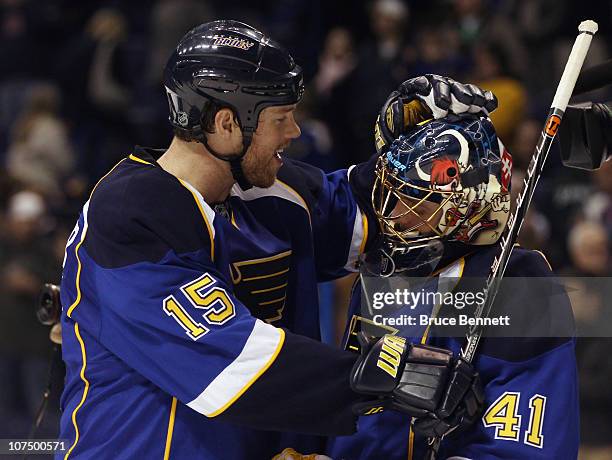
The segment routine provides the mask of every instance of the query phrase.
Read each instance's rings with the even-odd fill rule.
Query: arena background
[[[372,128],[376,113],[390,91],[403,80],[426,73],[443,74],[493,90],[501,103],[492,117],[499,135],[514,156],[514,191],[516,195],[581,19],[596,19],[601,29],[593,41],[585,68],[609,58],[612,1],[575,2],[552,0],[420,0],[359,2],[344,0],[197,1],[193,0],[137,1],[0,0],[0,347],[0,438],[27,438],[46,383],[51,345],[48,328],[38,324],[33,311],[42,282],[59,282],[65,242],[94,182],[136,144],[158,147],[168,146],[171,136],[161,79],[163,66],[173,46],[191,26],[221,17],[242,20],[259,28],[288,47],[305,72],[307,91],[297,115],[303,133],[286,154],[331,171],[363,160],[373,153]],[[562,168],[555,144],[522,233],[520,244],[543,251],[558,274],[605,277],[610,274],[610,243],[612,236],[612,163],[593,173]],[[612,367],[610,338],[579,339],[577,349],[581,389],[582,459],[612,459]],[[337,341],[345,320],[343,311],[352,280],[321,285],[323,336],[328,343]],[[53,389],[45,419],[35,438],[54,438],[57,434],[62,368],[52,375]],[[596,321],[603,300],[586,302],[573,298],[576,321]],[[609,101],[611,92],[605,89],[582,96],[581,100]]]

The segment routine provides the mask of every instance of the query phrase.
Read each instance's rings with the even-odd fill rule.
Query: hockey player
[[[506,288],[501,291],[494,306],[494,316],[510,318],[512,328],[482,339],[474,365],[479,374],[470,387],[465,384],[463,401],[449,399],[443,388],[450,382],[461,385],[460,372],[443,378],[423,369],[423,378],[413,384],[432,398],[429,410],[414,410],[412,416],[386,410],[386,404],[364,404],[357,434],[330,439],[328,453],[332,458],[355,459],[423,459],[434,437],[443,437],[437,459],[576,459],[578,450],[579,416],[571,309],[565,291],[555,293]],[[382,230],[381,242],[361,259],[362,274],[409,282],[411,277],[417,277],[432,290],[454,292],[470,290],[475,279],[486,277],[499,247],[496,243],[508,222],[511,156],[497,138],[491,122],[485,117],[433,120],[419,119],[408,130],[386,123],[381,116],[376,132],[383,152],[376,167],[376,181],[372,195],[373,210]],[[346,337],[347,349],[360,350],[364,361],[380,346],[363,341],[365,331],[382,323],[381,317],[396,319],[404,313],[432,318],[453,317],[454,306],[422,302],[411,309],[392,307],[372,325],[368,304],[372,289],[361,290],[357,285],[351,300],[349,328]],[[387,337],[404,336],[408,342],[433,346],[446,351],[458,370],[465,363],[458,357],[466,335],[448,333],[448,329],[428,325],[434,321],[414,322],[411,328],[395,320],[394,335]],[[515,247],[505,277],[539,277],[530,286],[550,286],[551,269],[542,253]],[[404,369],[418,370],[413,363],[408,363]],[[360,278],[367,285],[371,277]],[[392,97],[388,105],[398,104]],[[358,333],[363,343],[355,341]]]
[[[282,47],[251,27],[234,21],[217,21],[194,28],[181,41],[167,64],[164,78],[175,136],[167,151],[137,148],[96,184],[67,243],[61,288],[63,356],[67,369],[60,437],[69,440],[68,451],[57,458],[269,459],[288,445],[302,452],[320,452],[320,437],[292,434],[342,435],[356,430],[352,405],[377,399],[379,395],[350,389],[350,375],[357,356],[319,343],[317,281],[341,276],[353,267],[359,253],[377,233],[358,206],[346,170],[326,175],[317,169],[283,159],[282,150],[300,133],[292,114],[303,93],[301,70]],[[432,102],[451,104],[447,80],[428,87]],[[465,89],[471,101],[456,111],[481,108],[493,101]],[[402,395],[399,383],[381,392],[392,400]],[[367,164],[353,169],[356,178],[367,176]],[[356,379],[377,381],[376,369]],[[413,359],[400,347],[403,361]]]

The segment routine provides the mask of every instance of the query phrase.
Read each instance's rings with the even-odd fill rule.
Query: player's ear
[[[226,138],[230,138],[233,136],[235,136],[240,129],[234,118],[234,115],[231,109],[227,108],[222,108],[216,113],[214,121],[215,128],[215,132]]]

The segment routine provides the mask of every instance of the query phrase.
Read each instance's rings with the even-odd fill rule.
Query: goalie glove
[[[414,430],[427,436],[443,436],[456,429],[468,426],[480,416],[484,401],[483,391],[477,374],[469,363],[460,359],[456,359],[450,350],[424,345],[407,343],[405,339],[398,336],[386,335],[375,341],[360,333],[359,339],[362,346],[362,352],[351,373],[351,387],[356,392],[377,398],[354,405],[354,411],[360,415],[372,415],[387,409],[397,410],[416,418]]]
[[[493,93],[482,89],[472,84],[462,84],[450,78],[431,74],[410,79],[400,84],[397,90],[392,92],[381,109],[375,125],[375,145],[378,154],[384,153],[385,148],[401,135],[421,122],[432,118],[439,119],[451,115],[477,114],[486,116],[497,108],[497,100]]]

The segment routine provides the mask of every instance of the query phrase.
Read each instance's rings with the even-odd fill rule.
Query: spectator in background
[[[26,2],[19,0],[2,0],[0,3],[0,37],[2,44],[0,48],[0,67],[3,77],[11,73],[18,73],[26,71],[26,73],[33,73],[36,64],[29,57],[35,48],[35,39],[31,34],[33,27],[33,18],[32,11],[28,6]]]
[[[458,30],[464,53],[470,54],[474,47],[483,42],[496,43],[504,49],[504,53],[507,57],[507,63],[512,74],[520,77],[524,76],[526,51],[518,33],[503,9],[505,3],[488,2],[481,0],[451,0],[453,8],[450,13],[450,20]]]
[[[316,113],[323,122],[329,127],[332,146],[338,167],[347,167],[356,161],[351,161],[352,152],[355,147],[355,141],[353,137],[352,117],[348,116],[347,106],[354,107],[357,103],[353,98],[359,90],[358,86],[353,83],[352,79],[357,63],[357,58],[353,38],[348,30],[343,28],[335,28],[328,33],[319,60],[319,68],[312,85],[312,90],[305,93],[308,98],[308,92],[314,92],[318,109]]]
[[[515,129],[515,133],[512,139],[511,148],[513,164],[513,170],[517,170],[526,171],[530,162],[541,133],[543,122],[534,118],[529,117],[519,121]]]
[[[589,171],[563,167],[557,145],[553,144],[547,162],[535,193],[534,200],[535,205],[546,218],[550,225],[550,236],[547,241],[546,252],[554,267],[560,267],[567,266],[570,262],[568,248],[566,244],[568,235],[574,223],[582,218],[586,204],[594,192],[595,188],[592,181],[593,173]],[[535,136],[535,121],[532,127],[524,127],[523,133],[528,139],[531,135]],[[526,164],[528,148],[523,148],[523,164]],[[540,124],[540,131],[544,125]],[[517,146],[521,139],[517,139]]]
[[[446,24],[432,24],[428,23],[414,34],[415,40],[414,47],[406,47],[404,54],[411,67],[411,74],[416,75],[430,74],[447,75],[456,78],[465,77],[469,62],[464,53],[460,51],[460,41],[457,29]]]
[[[60,199],[62,192],[62,182],[73,169],[75,161],[73,148],[70,142],[66,125],[58,116],[60,101],[60,95],[57,88],[49,84],[40,84],[31,88],[28,100],[13,127],[11,141],[7,154],[7,170],[12,177],[29,189],[36,190],[49,199]]]
[[[60,54],[56,63],[57,75],[66,99],[65,109],[67,117],[74,125],[76,146],[79,153],[79,167],[92,182],[106,172],[120,157],[118,152],[125,152],[132,144],[127,138],[130,129],[129,108],[132,101],[132,79],[141,79],[144,65],[141,53],[131,53],[130,43],[127,39],[129,33],[127,20],[119,10],[104,8],[96,11],[91,17],[85,27],[84,33],[67,44]]]
[[[350,74],[357,64],[352,36],[346,28],[340,27],[335,27],[329,31],[324,43],[324,46],[319,58],[319,66],[318,71],[314,79],[314,90],[320,100],[324,100],[330,97],[332,90]]]
[[[555,0],[525,0],[508,2],[509,17],[515,30],[524,45],[530,51],[524,55],[525,75],[524,81],[527,86],[536,110],[547,110],[554,92],[554,88],[549,79],[543,79],[541,75],[552,75],[551,69],[554,68],[554,57],[551,51],[551,42],[562,26],[564,18],[568,11],[568,3]]]
[[[339,161],[342,166],[348,166],[368,159],[374,153],[372,131],[379,110],[389,93],[400,83],[408,77],[408,70],[403,57],[408,38],[406,33],[408,29],[409,10],[405,4],[398,0],[376,0],[370,11],[370,23],[374,38],[360,46],[356,67],[334,86],[329,96],[320,107],[325,122],[334,127],[332,133],[334,145],[341,146],[335,150],[340,155]],[[339,47],[337,38],[328,36],[326,43],[327,52]],[[351,57],[348,51],[351,47],[345,41],[344,50],[345,66],[350,66]],[[320,65],[337,64],[326,58]],[[319,69],[319,74],[327,71]]]
[[[156,90],[162,85],[163,69],[176,44],[184,35],[186,31],[201,23],[213,19],[214,13],[210,5],[206,1],[188,0],[157,0],[153,6],[150,17],[151,39],[151,48],[148,69],[149,80],[152,85],[156,85]]]
[[[518,237],[518,243],[524,248],[544,251],[547,255],[549,250],[548,244],[550,235],[550,225],[547,219],[538,209],[535,203],[532,202],[527,212]],[[516,208],[517,197],[523,188],[526,171],[519,169],[513,169],[511,184],[511,211],[514,212]]]
[[[35,39],[31,33],[31,26],[28,14],[22,2],[7,0],[0,0],[0,160],[3,160],[10,128],[14,120],[15,113],[21,108],[21,98],[24,88],[28,86],[34,72],[34,62],[30,58],[32,52],[35,47]]]
[[[21,436],[28,432],[45,386],[50,346],[47,329],[36,321],[35,306],[42,284],[48,281],[59,282],[61,261],[54,257],[44,233],[46,208],[43,197],[30,190],[18,192],[10,198],[2,232],[0,236],[0,317],[0,408],[0,418],[9,432],[3,431],[3,435],[15,434]],[[56,436],[58,419],[49,420],[54,430],[46,433],[48,437]]]
[[[147,54],[146,75],[134,89],[135,104],[131,105],[130,112],[138,144],[156,146],[166,145],[172,134],[167,121],[167,104],[166,95],[159,89],[163,87],[162,78],[162,69],[177,43],[187,30],[192,29],[195,25],[214,19],[214,12],[209,2],[194,0],[158,0],[153,6],[150,16],[150,43]]]
[[[593,220],[601,223],[604,227],[609,238],[612,238],[612,161],[608,161],[598,170],[593,173],[594,183],[596,188],[595,193],[590,196],[586,202],[584,212],[587,219]]]
[[[471,80],[483,88],[491,91],[497,96],[499,103],[498,109],[490,115],[500,137],[504,139],[512,139],[516,128],[524,118],[527,106],[527,95],[526,90],[522,83],[512,74],[505,49],[495,43],[485,43],[475,46],[473,53],[474,65]]]
[[[407,6],[399,0],[375,0],[370,14],[371,26],[375,38],[374,42],[369,44],[363,51],[364,56],[368,53],[378,61],[387,62],[391,62],[399,56],[403,50],[406,38],[406,28],[409,16],[409,12]]]
[[[336,162],[337,157],[333,155],[331,134],[326,124],[314,116],[313,97],[306,92],[301,102],[297,107],[294,115],[297,123],[300,127],[301,133],[299,137],[293,141],[289,147],[285,149],[285,154],[289,157],[299,160],[317,167],[326,172],[331,172],[339,168]]]
[[[577,276],[606,276],[610,275],[610,252],[609,238],[605,228],[600,223],[592,221],[578,221],[572,228],[569,234],[568,241],[568,247],[572,265],[568,271],[570,273]]]
[[[612,377],[612,361],[607,358],[612,342],[610,336],[610,317],[612,311],[607,300],[609,294],[606,279],[590,280],[583,277],[605,277],[610,275],[610,239],[603,225],[597,222],[587,220],[576,223],[569,234],[568,241],[571,264],[565,271],[576,278],[563,279],[571,285],[569,291],[579,333],[587,336],[579,336],[576,347],[576,353],[580,378],[581,440],[580,458],[584,460],[596,460],[612,458],[612,443],[609,438],[612,427],[609,416],[612,411],[612,393],[609,388]],[[597,330],[601,332],[589,333]]]
[[[119,112],[125,110],[131,102],[128,88],[113,77],[113,57],[117,48],[127,38],[127,22],[123,15],[118,11],[110,9],[101,9],[95,13],[87,26],[87,32],[97,45],[95,49],[89,73],[88,88],[92,102],[102,111],[110,113]]]

